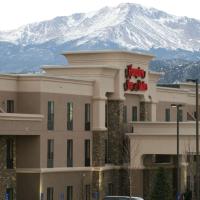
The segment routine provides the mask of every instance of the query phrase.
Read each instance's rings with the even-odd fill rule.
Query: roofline
[[[40,68],[44,70],[46,69],[50,69],[54,70],[55,68],[55,70],[62,69],[100,69],[98,68],[109,69],[115,70],[119,69],[113,66],[115,65],[112,66],[104,64],[94,65],[80,65],[76,64],[78,65],[44,65]]]
[[[164,73],[162,72],[157,72],[149,70],[148,72],[149,74],[159,76],[164,75]]]
[[[80,54],[96,54],[111,53],[122,53],[133,54],[143,56],[152,57],[150,58],[154,58],[156,57],[152,54],[140,52],[139,51],[123,50],[110,49],[108,50],[97,50],[91,51],[93,50],[86,51],[88,50],[84,51],[85,50],[81,51],[69,51],[61,53],[61,55],[65,55]]]
[[[87,84],[93,84],[94,81],[92,80],[82,80],[84,79],[68,76],[59,76],[44,74],[19,74],[15,75],[11,74],[12,75],[6,74],[0,74],[0,79],[7,80],[15,80],[19,81],[24,80],[52,80],[52,81],[54,80],[66,82],[66,81],[71,82],[81,82]]]

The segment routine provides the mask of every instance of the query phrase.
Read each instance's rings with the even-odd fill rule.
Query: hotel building
[[[63,54],[67,59],[69,64],[65,66],[44,66],[42,74],[0,74],[0,200],[6,199],[13,200],[102,200],[105,195],[127,195],[131,192],[134,196],[141,196],[148,200],[153,177],[157,168],[163,165],[169,172],[172,185],[176,187],[176,109],[170,107],[172,103],[184,104],[180,112],[180,150],[181,190],[183,191],[194,183],[195,172],[190,161],[195,159],[195,89],[193,84],[165,85],[156,85],[161,74],[148,70],[148,65],[154,56],[128,51],[87,51],[83,52],[67,52]]]

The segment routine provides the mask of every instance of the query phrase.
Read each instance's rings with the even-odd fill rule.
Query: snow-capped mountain
[[[104,42],[109,41],[125,48],[131,49],[136,48],[148,50],[148,49],[153,48],[182,49],[192,51],[198,51],[200,48],[200,21],[191,18],[174,16],[152,8],[149,9],[136,4],[125,3],[127,4],[121,4],[116,7],[105,7],[96,12],[75,14],[70,16],[62,17],[58,17],[51,20],[26,25],[18,29],[6,32],[0,32],[0,41],[4,41],[22,45],[41,44],[52,40],[59,44],[65,43],[71,41],[76,41],[77,46],[93,42],[100,41]]]
[[[171,60],[155,60],[150,63],[150,68],[152,71],[163,72],[164,72],[164,74],[161,78],[159,82],[162,83],[174,83],[185,82],[187,78],[192,79],[200,78],[200,60],[198,61],[190,61],[184,60],[175,59]]]
[[[153,53],[159,59],[176,59],[170,66],[170,69],[180,63],[177,59],[182,59],[198,63],[200,59],[200,21],[198,20],[185,17],[180,17],[168,14],[162,11],[152,8],[146,8],[137,4],[125,3],[127,4],[121,4],[116,7],[105,7],[97,11],[86,13],[80,13],[67,16],[57,17],[51,20],[26,25],[14,30],[6,31],[0,31],[0,72],[21,72],[38,71],[41,65],[48,64],[63,64],[67,61],[60,55],[63,51],[74,50],[119,49],[138,50]],[[158,71],[162,70],[167,72],[168,64],[172,61],[159,61],[152,64],[152,69]],[[186,68],[179,66],[179,75],[194,70],[188,70],[189,67]],[[172,82],[184,79],[179,77],[174,76],[173,79],[162,79],[163,83],[167,81]],[[195,69],[198,74],[198,65]],[[162,62],[165,69],[162,68]]]

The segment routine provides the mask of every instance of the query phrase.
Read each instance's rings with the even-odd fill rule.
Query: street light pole
[[[199,200],[200,195],[199,194],[199,110],[198,106],[199,108],[198,95],[198,79],[196,79],[196,168],[197,184],[197,190],[196,194],[197,196],[197,200]]]
[[[177,164],[176,162],[177,166],[177,188],[176,199],[179,200],[180,194],[180,164],[179,159],[180,155],[179,150],[179,127],[180,117],[179,119],[180,113],[180,107],[182,107],[182,105],[180,104],[171,104],[171,107],[176,107],[177,111],[176,109],[177,113],[177,154],[176,159],[177,157]]]
[[[199,174],[200,176],[199,171],[199,99],[198,101],[199,93],[199,83],[198,79],[187,79],[187,82],[191,82],[195,83],[196,89],[196,200],[199,200],[200,199],[199,182]]]

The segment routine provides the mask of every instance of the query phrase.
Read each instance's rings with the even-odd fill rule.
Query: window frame
[[[170,114],[171,112],[170,113],[170,108],[166,108],[165,111],[165,120],[166,122],[170,122],[171,118]]]
[[[73,186],[72,185],[68,185],[66,191],[67,195],[66,193],[66,200],[73,200]]]
[[[15,108],[14,101],[13,99],[7,99],[6,102],[6,112],[9,113],[14,113]]]
[[[52,139],[48,139],[47,144],[47,168],[53,168],[54,166],[54,140]]]
[[[51,131],[54,130],[55,127],[54,126],[55,109],[55,105],[54,101],[48,101],[47,112],[47,129]]]
[[[84,151],[85,156],[84,154],[84,156],[85,160],[84,158],[85,162],[85,167],[89,167],[91,165],[90,161],[91,163],[91,154],[90,156],[91,151],[90,153],[91,149],[90,140],[88,139],[85,140]]]
[[[10,200],[14,200],[14,189],[11,187],[7,188],[6,189],[6,199]],[[8,199],[7,197],[8,194]]]
[[[68,131],[72,131],[73,129],[73,102],[67,102],[67,129]]]
[[[47,187],[47,200],[53,200],[54,192],[54,188],[52,187]]]
[[[132,121],[138,121],[138,107],[136,106],[132,106]]]
[[[73,140],[71,139],[67,139],[67,167],[73,167]]]
[[[13,169],[14,167],[14,139],[10,138],[9,137],[6,141],[6,163],[7,169]]]
[[[90,131],[91,125],[91,107],[90,103],[86,103],[85,106],[85,131]]]

